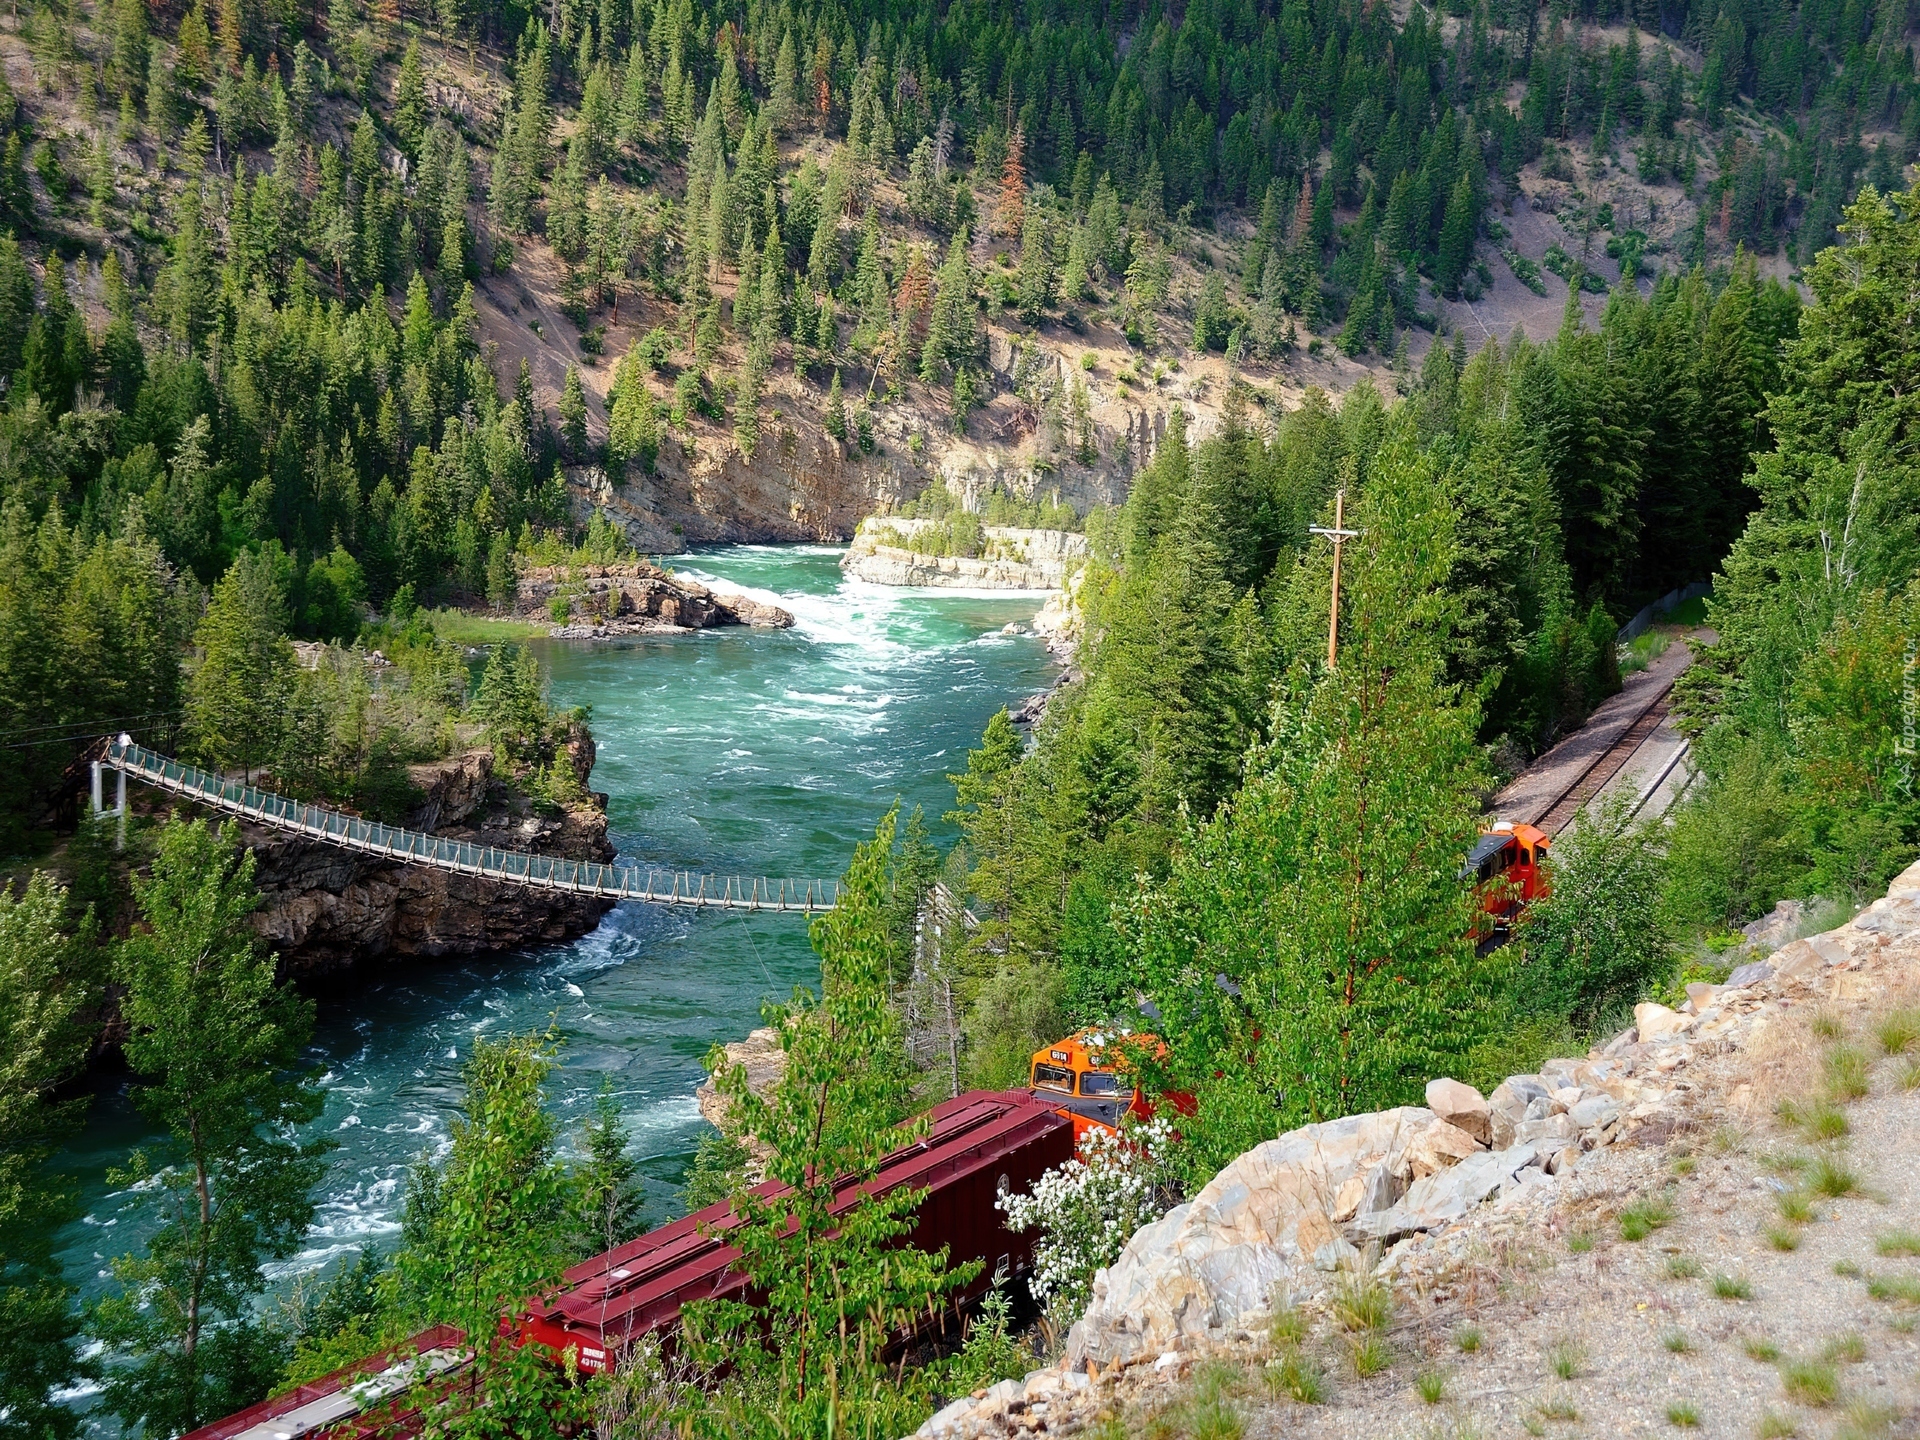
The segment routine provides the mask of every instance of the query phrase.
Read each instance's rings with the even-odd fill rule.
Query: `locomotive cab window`
[[[1070,1069],[1043,1064],[1036,1064],[1033,1069],[1032,1083],[1035,1087],[1059,1090],[1069,1094],[1073,1093],[1074,1085],[1074,1077]]]
[[[1080,1094],[1084,1096],[1096,1096],[1107,1097],[1119,1094],[1122,1087],[1119,1077],[1111,1073],[1099,1072],[1087,1072],[1081,1077]]]

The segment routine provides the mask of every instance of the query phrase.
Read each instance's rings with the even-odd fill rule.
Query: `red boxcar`
[[[183,1440],[298,1440],[325,1435],[332,1440],[358,1440],[378,1434],[386,1436],[418,1434],[418,1386],[432,1384],[439,1395],[460,1385],[460,1376],[470,1361],[461,1330],[442,1324],[416,1334],[407,1341],[189,1433]]]
[[[978,1259],[984,1267],[966,1294],[980,1293],[1002,1261],[1014,1273],[1030,1264],[1032,1237],[1008,1233],[993,1203],[1001,1189],[1026,1192],[1043,1171],[1072,1158],[1072,1126],[1047,1102],[1026,1091],[973,1092],[935,1106],[924,1139],[887,1157],[868,1189],[882,1195],[902,1186],[928,1190],[908,1241],[931,1248],[946,1244],[954,1263]],[[723,1201],[567,1270],[562,1288],[522,1320],[522,1336],[559,1354],[573,1348],[581,1372],[604,1371],[623,1345],[674,1325],[685,1302],[741,1294],[747,1281],[730,1268],[739,1255],[723,1236],[737,1221]],[[835,1209],[852,1206],[860,1191],[847,1182]],[[784,1187],[769,1181],[755,1191],[770,1198]]]

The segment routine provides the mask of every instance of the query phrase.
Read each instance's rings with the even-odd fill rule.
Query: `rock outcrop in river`
[[[263,905],[253,919],[262,939],[278,952],[282,974],[303,982],[337,978],[371,963],[395,957],[457,957],[563,941],[593,930],[612,902],[557,894],[425,867],[399,865],[255,826],[242,825],[243,842],[254,850]],[[404,823],[449,838],[573,859],[607,861],[616,853],[607,836],[605,797],[585,790],[595,757],[595,743],[584,727],[577,727],[565,750],[586,799],[564,806],[534,800],[496,777],[490,751],[475,750],[410,769],[423,796]]]
[[[556,618],[556,600],[565,601],[567,618],[558,633],[569,638],[634,633],[677,633],[733,625],[773,628],[790,628],[795,618],[783,608],[734,594],[716,594],[701,584],[638,561],[581,568],[550,566],[523,570],[518,579],[516,609],[521,614],[542,618]]]
[[[978,555],[936,554],[950,521],[871,516],[862,522],[841,565],[852,577],[884,585],[1035,590],[1059,589],[1089,553],[1085,535],[1066,531],[993,526],[981,527]],[[915,538],[924,536],[921,549],[912,548]]]

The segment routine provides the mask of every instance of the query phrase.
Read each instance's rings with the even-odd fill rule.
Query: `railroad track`
[[[1554,799],[1535,823],[1551,837],[1560,833],[1601,790],[1620,772],[1670,712],[1672,683],[1668,682],[1656,695],[1637,719]]]

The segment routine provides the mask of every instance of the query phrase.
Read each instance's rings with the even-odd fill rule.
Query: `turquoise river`
[[[890,589],[842,579],[838,548],[742,546],[679,557],[679,573],[784,605],[798,620],[790,631],[727,630],[601,642],[536,642],[557,704],[590,704],[599,750],[593,786],[610,794],[611,832],[623,859],[717,873],[807,878],[838,875],[855,845],[894,801],[921,805],[938,832],[953,794],[947,780],[994,710],[1050,683],[1053,665],[1037,639],[1001,631],[1034,615],[1036,596]],[[322,1000],[312,1052],[324,1069],[328,1104],[318,1127],[337,1141],[305,1250],[281,1269],[283,1279],[395,1241],[407,1167],[445,1146],[463,1060],[477,1037],[553,1026],[563,1046],[552,1098],[571,1133],[592,1094],[609,1078],[632,1131],[654,1222],[679,1214],[677,1188],[703,1127],[694,1102],[707,1048],[756,1027],[762,1000],[818,978],[803,919],[626,906],[613,910],[595,932],[567,946],[459,962],[410,961],[366,966],[364,983]],[[62,1159],[81,1187],[87,1212],[61,1235],[62,1260],[85,1296],[99,1293],[108,1260],[141,1244],[140,1208],[104,1178],[146,1135],[119,1079],[107,1078],[94,1096],[87,1128]]]

